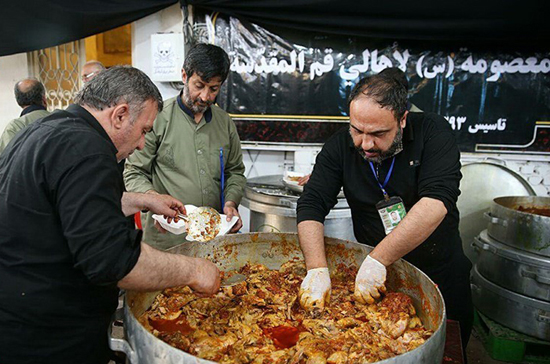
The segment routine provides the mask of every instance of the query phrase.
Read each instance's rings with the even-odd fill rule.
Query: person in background
[[[444,118],[434,113],[415,113],[407,111],[407,89],[397,78],[379,74],[360,80],[349,96],[350,118],[349,128],[340,131],[328,140],[317,157],[313,172],[297,204],[298,233],[308,272],[302,283],[299,295],[302,306],[309,310],[322,309],[330,295],[331,284],[324,248],[324,219],[337,201],[337,195],[342,187],[351,210],[355,237],[359,243],[376,246],[363,262],[357,273],[354,296],[357,303],[372,303],[385,292],[386,268],[401,257],[425,272],[439,287],[445,300],[448,318],[459,321],[463,348],[467,346],[473,322],[473,310],[469,280],[470,262],[464,254],[458,228],[459,216],[456,202],[460,192],[460,154],[450,126]],[[395,227],[388,215],[393,210],[407,212]]]
[[[118,163],[137,149],[143,149],[146,134],[151,131],[156,115],[164,107],[160,93],[154,84],[143,72],[129,66],[116,66],[99,74],[78,93],[74,104],[37,121],[18,134],[0,157],[0,360],[1,364],[49,363],[61,364],[65,363],[94,364],[107,363],[110,353],[108,346],[107,330],[118,303],[119,288],[129,290],[154,291],[185,284],[200,295],[214,294],[220,287],[219,269],[208,260],[161,252],[141,242],[142,232],[128,225],[125,217],[145,209],[171,217],[185,212],[183,204],[172,196],[131,193],[125,193],[122,175]]]
[[[236,232],[243,226],[238,211],[238,206],[243,195],[246,182],[239,137],[234,123],[227,113],[214,104],[229,71],[229,58],[223,49],[214,45],[206,44],[197,44],[190,49],[184,62],[182,73],[183,89],[180,95],[167,101],[164,110],[159,115],[151,133],[147,134],[145,147],[128,158],[124,173],[126,187],[129,191],[153,194],[164,193],[175,197],[187,204],[198,206],[210,206],[227,215],[227,222],[234,216],[238,216],[239,220],[230,232]],[[161,234],[155,229],[151,211],[143,216],[144,236],[145,242],[161,249],[167,249],[183,241],[181,236],[170,234]]]
[[[47,110],[47,105],[44,85],[36,79],[33,78],[29,78],[18,81],[15,85],[14,90],[16,100],[19,106],[23,109],[19,117],[10,121],[5,128],[0,138],[0,153],[5,149],[8,144],[18,132],[38,119],[46,116],[50,114]]]
[[[106,69],[104,65],[100,62],[96,60],[92,60],[87,62],[82,66],[81,74],[81,78],[84,85],[85,84],[90,81],[101,72],[105,70]]]

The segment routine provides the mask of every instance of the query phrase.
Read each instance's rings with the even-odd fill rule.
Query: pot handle
[[[115,323],[115,321],[123,319],[123,307],[116,310],[108,330],[108,334],[109,346],[111,350],[125,353],[129,362],[132,363],[137,363],[137,353],[133,350],[131,346],[126,340],[122,339],[112,338],[112,329]]]
[[[501,219],[492,215],[490,212],[486,212],[482,215],[484,215],[485,219],[487,219],[490,223],[495,224],[501,225],[505,227],[508,225],[507,220]]]
[[[546,313],[542,312],[544,313],[539,314],[537,318],[538,321],[548,324],[550,324],[550,313]]]
[[[476,236],[471,244],[471,245],[473,249],[476,253],[479,253],[480,249],[482,250],[489,251],[494,254],[496,254],[497,249],[486,243],[482,241]]]
[[[542,284],[550,285],[550,277],[546,277],[538,275],[536,272],[530,271],[524,268],[520,271],[521,276],[524,277],[533,279],[538,282]]]

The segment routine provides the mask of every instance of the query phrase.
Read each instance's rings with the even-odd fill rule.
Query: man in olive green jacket
[[[196,44],[188,53],[182,71],[183,89],[179,96],[166,101],[163,111],[157,117],[152,132],[147,134],[145,148],[132,154],[127,160],[124,173],[125,184],[128,191],[167,194],[179,199],[185,204],[191,204],[197,206],[210,206],[227,215],[228,222],[233,216],[238,216],[239,220],[230,232],[236,232],[243,226],[238,211],[238,206],[243,195],[246,182],[239,137],[234,123],[227,113],[213,103],[229,71],[229,58],[223,49],[210,44]],[[144,241],[158,249],[166,249],[184,242],[183,235],[161,234],[154,227],[154,221],[150,212],[141,216],[144,227]]]
[[[46,109],[46,104],[45,89],[42,83],[35,79],[30,78],[28,79],[23,79],[15,84],[14,91],[17,103],[23,108],[19,118],[14,119],[9,122],[5,128],[0,138],[0,153],[5,149],[8,144],[18,132],[35,121],[51,114]]]

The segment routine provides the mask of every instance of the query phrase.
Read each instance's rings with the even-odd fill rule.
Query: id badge
[[[376,206],[385,230],[386,235],[390,233],[399,223],[406,215],[406,212],[404,204],[401,198],[397,196],[393,196],[387,200],[383,200],[377,203]]]

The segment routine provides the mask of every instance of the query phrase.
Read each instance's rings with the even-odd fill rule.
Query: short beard
[[[402,128],[399,128],[393,141],[391,145],[387,151],[382,151],[378,149],[371,149],[366,152],[373,153],[378,153],[378,156],[373,158],[367,157],[365,151],[360,147],[355,146],[355,148],[360,155],[367,161],[375,163],[380,163],[386,159],[394,156],[403,150],[402,135]]]
[[[189,86],[185,82],[183,89],[182,96],[182,100],[185,105],[194,113],[192,114],[200,114],[205,112],[213,103],[214,102],[208,102],[207,105],[202,106],[197,104],[202,102],[198,97],[196,100],[192,100],[190,95]]]

